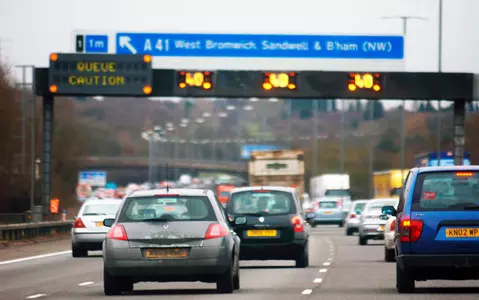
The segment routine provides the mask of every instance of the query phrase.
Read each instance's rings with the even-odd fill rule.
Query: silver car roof
[[[165,187],[164,189],[160,189],[144,190],[135,191],[129,194],[128,197],[152,197],[156,195],[165,195],[169,194],[173,195],[190,196],[206,196],[210,193],[214,193],[210,190],[204,189],[180,188],[174,189],[168,189],[168,191]]]
[[[235,188],[229,192],[231,193],[229,194],[246,191],[263,190],[280,191],[292,193],[296,192],[296,190],[295,188],[279,186],[251,186],[247,187],[241,187]]]

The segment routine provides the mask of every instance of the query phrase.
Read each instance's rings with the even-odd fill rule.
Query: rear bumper
[[[106,236],[106,233],[72,233],[72,244],[76,247],[89,250],[101,250],[102,248],[102,244]]]
[[[409,255],[401,254],[403,255],[398,255],[397,260],[398,264],[403,267],[416,267],[420,268],[425,267],[453,267],[460,268],[479,267],[479,254],[444,254],[446,255],[438,254],[416,255]]]
[[[296,239],[287,243],[256,243],[248,244],[242,243],[240,246],[240,259],[243,260],[294,260],[298,255],[304,251],[304,247],[307,245],[307,239]]]
[[[338,224],[343,223],[344,219],[341,217],[335,217],[333,218],[316,218],[311,220],[310,223],[313,224]]]

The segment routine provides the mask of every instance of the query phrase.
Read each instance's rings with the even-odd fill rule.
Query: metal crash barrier
[[[26,239],[34,237],[43,236],[49,236],[54,235],[59,233],[63,233],[70,232],[73,224],[72,220],[68,221],[54,221],[48,222],[28,223],[18,224],[0,225],[0,241],[10,241]]]

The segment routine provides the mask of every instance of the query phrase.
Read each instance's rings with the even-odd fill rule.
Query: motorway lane
[[[468,299],[479,299],[479,281],[436,281],[416,282],[417,292],[413,294],[398,294],[395,287],[396,282],[395,263],[385,263],[383,241],[369,241],[367,246],[359,246],[357,236],[345,236],[344,230],[332,227],[318,227],[315,234],[332,241],[335,258],[324,281],[314,290],[309,299],[334,300],[353,299],[362,300],[379,299],[383,300],[396,299],[426,299],[430,300],[449,299],[463,300]]]
[[[330,239],[319,233],[315,229],[310,241],[310,267],[306,269],[296,269],[293,262],[283,261],[241,261],[241,289],[230,295],[216,294],[215,284],[195,283],[143,283],[135,284],[135,291],[129,295],[128,299],[140,299],[166,296],[170,299],[223,299],[227,297],[233,299],[264,299],[285,300],[306,298],[320,283],[313,280],[324,277],[327,273],[319,273],[320,269],[324,269],[323,264],[333,261]],[[36,296],[40,299],[104,299],[102,279],[102,261],[101,252],[90,252],[94,256],[73,259],[70,254],[63,254],[55,256],[8,264],[0,264],[0,299],[25,299],[30,296]],[[54,251],[69,250],[59,248]],[[108,297],[115,300],[120,297]]]

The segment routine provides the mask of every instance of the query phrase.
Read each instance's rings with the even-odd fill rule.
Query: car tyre
[[[344,222],[341,222],[337,225],[341,228],[344,227]]]
[[[395,250],[393,249],[387,249],[385,246],[384,249],[384,258],[386,262],[394,262],[395,260]]]
[[[303,249],[299,256],[296,260],[296,268],[305,268],[309,266],[309,257],[308,244],[306,244]]]
[[[361,235],[359,235],[359,245],[367,245],[367,238],[366,238]]]
[[[309,224],[313,227],[311,228],[316,228],[317,226],[317,224],[315,223],[311,223]]]
[[[414,277],[413,277],[411,272],[406,268],[402,269],[396,262],[396,286],[398,293],[410,293],[414,292],[415,288],[415,282]]]
[[[234,289],[234,279],[235,275],[234,266],[234,259],[233,259],[225,272],[221,275],[219,277],[217,281],[217,292],[225,294],[228,293],[232,293]]]
[[[76,258],[81,257],[87,257],[88,255],[88,250],[79,248],[72,244],[72,257]]]
[[[121,295],[122,289],[121,281],[120,279],[116,277],[111,275],[104,269],[103,282],[104,290],[104,294],[108,296],[119,295]]]
[[[235,274],[233,280],[233,286],[234,290],[236,290],[240,289],[240,273],[239,260],[236,261]]]
[[[352,236],[353,234],[353,230],[350,228],[346,228],[346,235],[348,236]]]

